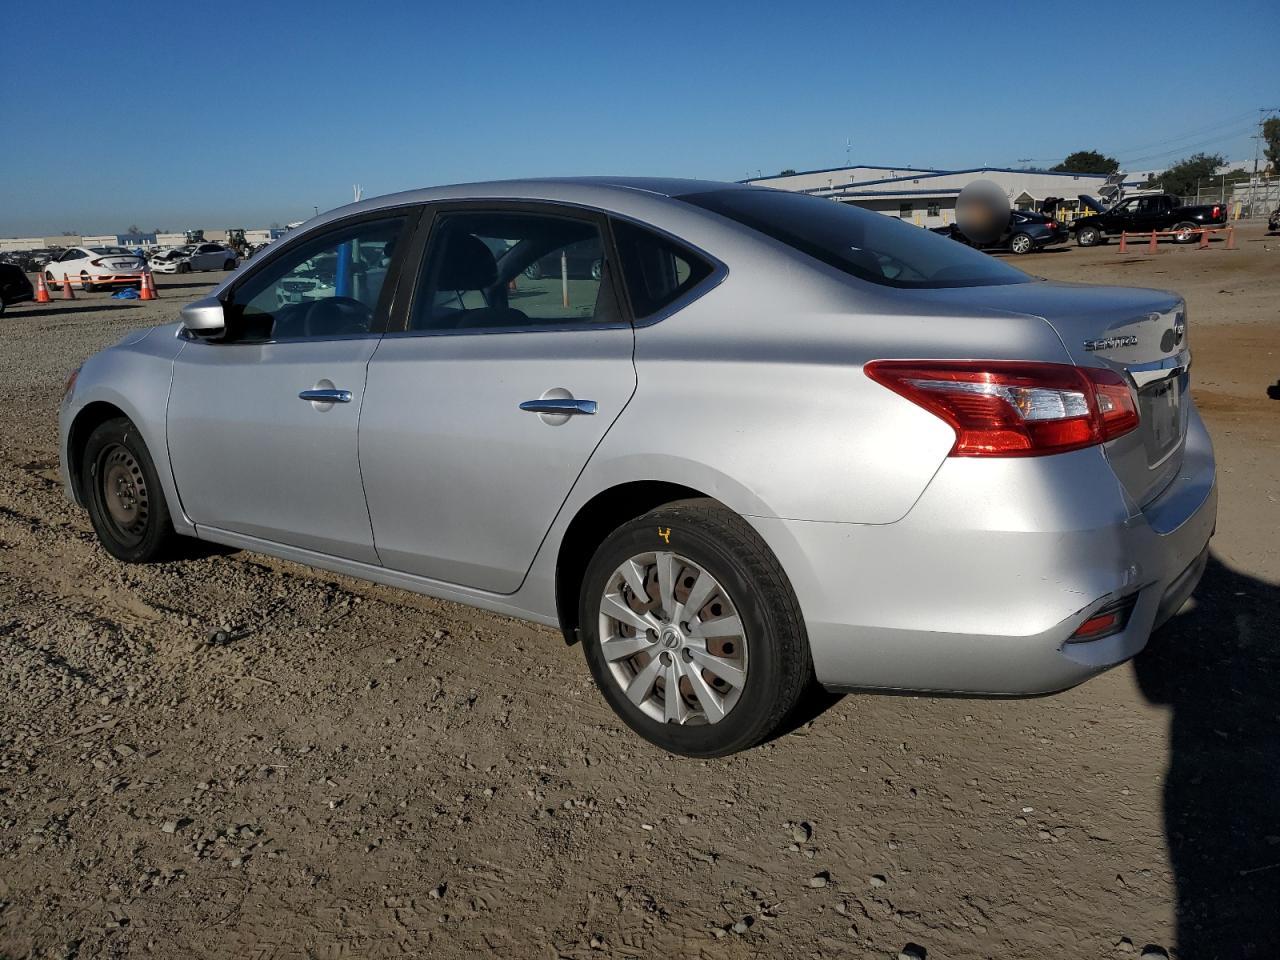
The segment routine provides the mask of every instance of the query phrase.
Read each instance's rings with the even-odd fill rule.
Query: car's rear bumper
[[[1002,460],[949,458],[906,518],[886,525],[837,524],[751,518],[790,575],[804,614],[818,680],[833,689],[887,689],[999,695],[1031,695],[1065,689],[1134,656],[1144,647],[1153,629],[1176,612],[1200,579],[1216,519],[1215,469],[1211,442],[1194,408],[1179,479],[1141,510],[1128,499],[1099,447],[1050,457]],[[1067,642],[1083,622],[1110,602],[1136,596],[1125,630],[1094,642]]]

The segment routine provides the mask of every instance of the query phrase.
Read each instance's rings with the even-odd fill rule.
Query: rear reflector
[[[1084,642],[1096,640],[1119,633],[1125,628],[1136,601],[1136,594],[1106,606],[1091,616],[1068,638],[1068,642]]]
[[[1035,456],[1058,453],[1104,443],[1134,429],[1140,423],[1136,400],[1126,380],[1112,370],[1053,363],[1005,361],[873,361],[863,368],[869,377],[944,420],[957,432],[950,456],[997,457]]]

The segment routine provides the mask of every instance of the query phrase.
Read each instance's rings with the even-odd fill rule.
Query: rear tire
[[[82,291],[85,292],[95,292],[97,289],[96,285],[91,282],[87,273],[82,272],[80,276]]]
[[[1197,238],[1198,225],[1191,222],[1182,222],[1177,224],[1172,228],[1174,233],[1173,239],[1175,243],[1184,244],[1194,242]]]
[[[760,536],[745,520],[714,501],[698,499],[667,504],[618,528],[605,539],[588,565],[578,600],[583,652],[604,699],[630,728],[666,751],[693,757],[716,757],[747,749],[776,733],[812,683],[813,673],[807,635],[797,600],[780,565]]]
[[[105,421],[94,429],[85,444],[82,459],[82,499],[87,505],[92,525],[104,549],[119,560],[132,563],[150,562],[164,558],[177,538],[152,458],[136,426],[125,417]]]
[[[1026,233],[1017,233],[1009,240],[1009,245],[1011,252],[1017,255],[1024,255],[1032,252],[1035,248],[1034,241]]]
[[[1078,245],[1082,247],[1090,247],[1101,244],[1104,239],[1102,233],[1098,228],[1091,226],[1085,226],[1078,229],[1076,238]]]

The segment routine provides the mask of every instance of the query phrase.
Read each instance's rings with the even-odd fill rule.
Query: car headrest
[[[497,266],[495,257],[488,247],[474,235],[459,232],[448,239],[437,277],[437,289],[458,291],[487,289],[497,283]]]

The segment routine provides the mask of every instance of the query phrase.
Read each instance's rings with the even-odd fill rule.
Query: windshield
[[[910,288],[935,288],[997,285],[1030,282],[1030,276],[985,254],[950,239],[891,217],[838,202],[797,193],[761,188],[736,188],[682,196],[681,200],[722,215],[773,238],[820,261],[859,278],[883,285]]]
[[[90,252],[99,255],[133,255],[130,250],[118,246],[116,247],[93,247],[89,248]]]

